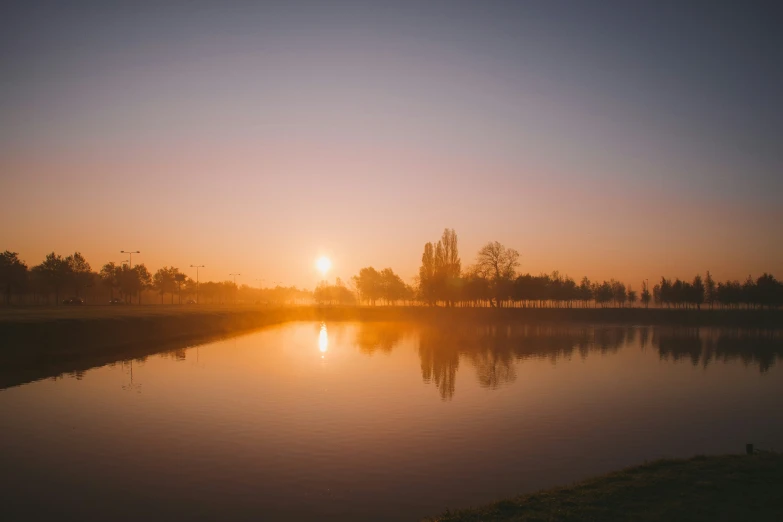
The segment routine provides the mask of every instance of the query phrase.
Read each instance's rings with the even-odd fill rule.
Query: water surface
[[[447,329],[384,323],[294,323],[235,338],[0,390],[0,495],[5,521],[46,517],[80,520],[140,520],[154,518],[216,520],[412,520],[450,508],[465,507],[572,481],[650,459],[743,451],[747,441],[763,448],[783,449],[783,380],[779,360],[783,352],[780,332],[746,332],[699,329],[605,327],[458,326]]]

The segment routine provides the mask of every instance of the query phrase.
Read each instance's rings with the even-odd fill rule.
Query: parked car
[[[197,304],[195,300],[191,299],[187,301],[186,300],[186,304],[191,305]]]
[[[120,305],[124,304],[122,300],[118,298],[114,298],[109,301],[110,306],[111,305]]]
[[[65,299],[63,302],[64,305],[83,305],[84,303],[83,299],[82,299],[78,297],[70,297],[72,298]]]

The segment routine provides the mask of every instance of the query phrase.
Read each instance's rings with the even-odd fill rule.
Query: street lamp
[[[196,302],[198,305],[199,301],[199,268],[205,267],[205,265],[190,265],[190,267],[195,267],[197,270],[197,289]]]
[[[229,276],[233,276],[234,277],[235,293],[235,304],[236,306],[237,298],[237,294],[236,277],[242,275],[239,273],[230,273]]]
[[[130,255],[129,256],[129,269],[132,269],[132,254],[140,254],[140,251],[126,251],[122,250],[121,253]]]

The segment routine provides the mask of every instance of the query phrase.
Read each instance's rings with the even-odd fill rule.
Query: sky
[[[424,242],[437,240],[445,227],[456,229],[464,268],[484,243],[495,240],[520,251],[520,273],[553,272],[599,279],[614,277],[638,287],[642,278],[690,277],[708,270],[718,279],[741,279],[767,271],[783,277],[783,100],[783,10],[772,2],[574,2],[507,2],[199,2],[2,2],[0,17],[0,248],[15,251],[32,267],[48,253],[81,251],[97,270],[107,261],[122,262],[121,250],[140,250],[133,260],[149,267],[202,265],[200,280],[224,280],[239,272],[238,283],[313,287],[320,278],[314,259],[325,254],[334,262],[328,277],[348,279],[364,266],[391,267],[409,282],[417,274]]]

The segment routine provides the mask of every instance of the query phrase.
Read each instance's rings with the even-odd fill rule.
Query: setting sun
[[[328,257],[323,256],[318,258],[316,262],[316,266],[319,271],[324,275],[325,275],[327,271],[331,268],[332,264]]]

